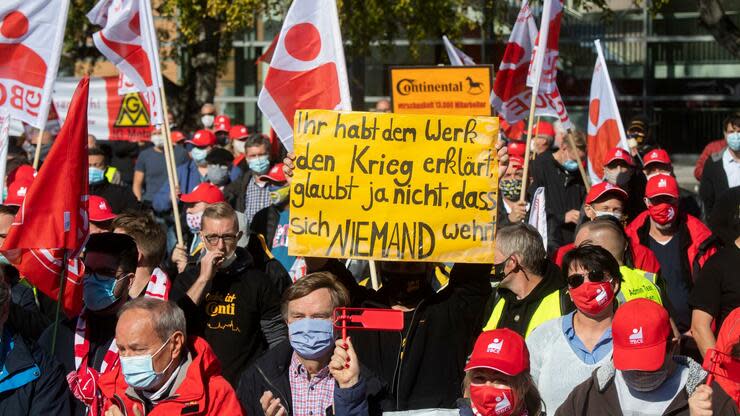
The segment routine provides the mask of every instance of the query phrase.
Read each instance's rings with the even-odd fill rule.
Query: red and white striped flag
[[[556,81],[557,73],[557,63],[559,52],[559,38],[563,9],[563,5],[562,0],[545,0],[543,6],[543,11],[539,34],[536,40],[527,80],[527,85],[536,91],[551,93],[557,89]]]
[[[163,123],[163,111],[159,97],[162,78],[159,61],[157,37],[154,29],[151,4],[149,0],[100,0],[87,16],[91,23],[103,27],[100,31],[93,34],[93,40],[98,50],[117,67],[124,79],[122,86],[129,84],[133,87],[119,89],[119,94],[137,91],[143,93],[149,105],[151,125],[159,125]]]
[[[287,150],[293,151],[293,123],[296,110],[305,109],[352,110],[342,41],[335,0],[296,0],[292,4],[285,18],[258,101],[259,108],[268,119]]]
[[[588,168],[592,183],[601,182],[603,177],[603,161],[607,152],[611,149],[618,146],[628,151],[629,150],[623,125],[599,40],[595,40],[595,45],[597,53],[597,58],[591,83],[588,124],[587,130]]]

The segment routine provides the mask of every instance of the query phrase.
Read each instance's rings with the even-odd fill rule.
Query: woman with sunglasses
[[[593,370],[611,359],[612,348],[611,324],[617,305],[615,298],[620,288],[621,276],[618,262],[607,250],[599,246],[586,244],[572,250],[566,254],[563,260],[562,273],[567,282],[568,293],[577,309],[572,313],[546,322],[534,330],[527,339],[527,344],[531,353],[531,371],[532,377],[541,394],[548,413],[553,412],[563,403],[572,389],[589,377]]]

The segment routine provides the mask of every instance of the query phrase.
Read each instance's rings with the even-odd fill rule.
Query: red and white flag
[[[491,103],[497,111],[509,124],[513,124],[528,117],[529,113],[532,94],[532,89],[526,85],[534,43],[537,34],[537,30],[531,10],[525,0],[522,5],[508,42],[500,65],[494,81],[493,90],[491,94]],[[551,93],[539,91],[537,95],[535,112],[535,116],[557,117],[566,129],[573,128],[559,91],[556,85]]]
[[[44,128],[49,111],[54,81],[57,75],[58,66],[62,50],[69,0],[3,0],[0,4],[0,108],[7,109],[11,117],[38,128]]]
[[[291,5],[286,15],[258,101],[259,108],[268,119],[288,151],[293,151],[293,123],[296,109],[352,110],[342,41],[335,0],[295,0]]]
[[[9,143],[10,119],[8,111],[4,108],[0,108],[0,180],[5,181],[7,159],[7,155]],[[4,181],[2,184],[3,188],[7,185]]]
[[[119,91],[121,95],[131,92],[142,92],[149,104],[152,125],[163,124],[163,113],[159,95],[162,79],[159,60],[159,53],[156,32],[154,28],[151,4],[149,0],[100,0],[87,15],[91,23],[103,27],[100,31],[93,34],[93,40],[98,50],[118,68],[124,80]]]
[[[563,5],[562,0],[545,0],[543,6],[543,11],[539,34],[536,40],[527,80],[527,86],[531,87],[534,91],[551,93],[557,89],[556,81],[557,75],[557,63],[559,52],[559,39],[560,29],[563,11]]]
[[[87,108],[89,83],[87,78],[82,78],[74,97],[67,118],[45,161],[44,166],[39,172],[30,187],[0,250],[28,281],[52,299],[57,299],[59,291],[59,278],[66,250],[69,260],[67,266],[68,272],[62,306],[69,317],[77,315],[82,307],[82,282],[84,267],[77,257],[87,239],[89,230],[88,216]]]
[[[456,66],[472,66],[476,64],[472,58],[466,54],[461,50],[453,45],[449,40],[445,34],[442,37],[446,52],[450,61],[451,65]]]
[[[617,146],[629,151],[625,133],[616,100],[599,40],[595,40],[595,45],[597,53],[597,58],[591,83],[587,137],[588,159],[588,168],[592,183],[601,182],[603,177],[603,161],[607,152]]]

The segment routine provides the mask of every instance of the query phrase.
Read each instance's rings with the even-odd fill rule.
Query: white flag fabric
[[[513,124],[528,117],[531,103],[532,91],[526,84],[535,39],[537,35],[537,30],[531,10],[526,0],[523,3],[509,38],[501,64],[495,78],[490,100],[499,115],[505,119],[509,124]],[[556,84],[552,92],[539,91],[535,103],[535,116],[557,117],[566,129],[572,129],[572,124]]]
[[[126,90],[119,89],[119,94],[137,91],[143,93],[150,106],[152,125],[163,124],[163,112],[159,97],[162,77],[160,68],[156,33],[154,29],[151,4],[149,0],[100,0],[87,16],[91,23],[103,27],[100,31],[93,34],[93,40],[98,50],[115,65],[123,76],[132,86]]]
[[[446,52],[450,61],[453,66],[472,66],[476,64],[472,58],[466,54],[461,50],[453,45],[449,40],[445,34],[442,37]]]
[[[538,187],[535,191],[531,204],[530,215],[528,223],[534,227],[535,227],[542,237],[544,247],[547,248],[548,240],[547,216],[545,209],[545,187]]]
[[[527,86],[531,87],[534,91],[541,91],[547,93],[551,93],[556,90],[557,64],[559,52],[559,38],[563,9],[563,5],[562,0],[545,0],[543,6],[543,12],[540,27],[539,34],[536,40],[527,80]]]
[[[8,112],[5,108],[0,108],[0,178],[5,178],[6,171],[7,155],[9,143],[10,117]],[[5,185],[3,181],[3,190]]]
[[[44,128],[48,115],[54,81],[56,77],[63,43],[69,0],[1,0],[0,6],[0,108],[6,109],[11,117],[38,128]]]
[[[624,128],[622,122],[600,43],[600,40],[596,40],[595,45],[597,56],[591,84],[587,133],[588,161],[588,169],[592,184],[601,182],[603,177],[603,162],[608,150],[618,146],[629,151]]]
[[[293,123],[296,110],[305,109],[351,110],[351,102],[341,35],[335,0],[294,0],[285,17],[263,86],[258,99],[259,108],[271,124],[287,150],[293,151]]]

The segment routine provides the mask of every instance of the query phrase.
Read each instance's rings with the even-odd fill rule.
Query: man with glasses
[[[280,303],[279,298],[268,276],[256,268],[254,261],[246,250],[237,246],[237,242],[241,236],[235,211],[229,204],[222,202],[207,206],[202,215],[200,233],[205,248],[197,264],[190,265],[178,276],[173,285],[171,296],[185,312],[188,323],[188,332],[206,339],[213,348],[222,365],[226,379],[235,386],[239,375],[254,359],[266,350],[287,338],[286,326],[280,315]]]

